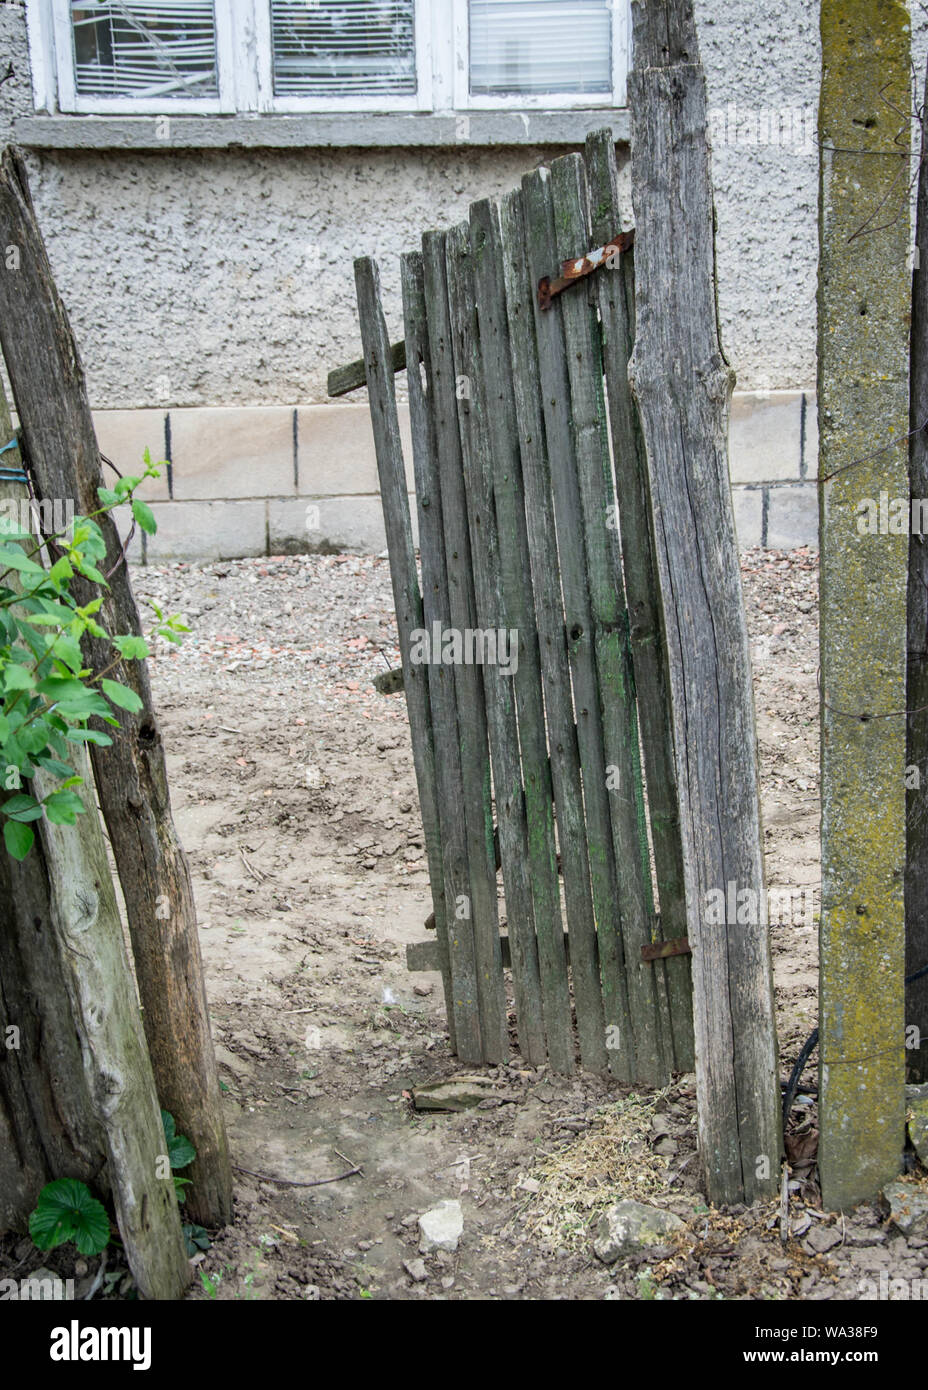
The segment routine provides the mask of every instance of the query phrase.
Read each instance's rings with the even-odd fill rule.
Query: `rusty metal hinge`
[[[634,242],[634,228],[612,238],[606,245],[595,250],[582,257],[569,260],[562,263],[560,276],[552,280],[548,277],[543,277],[538,283],[538,301],[541,311],[550,308],[553,297],[577,281],[587,276],[608,262],[612,256],[619,255],[631,248]]]
[[[641,947],[641,960],[646,961],[653,961],[680,955],[691,954],[692,950],[688,938],[684,936],[679,938],[671,939],[661,942],[655,942]]]

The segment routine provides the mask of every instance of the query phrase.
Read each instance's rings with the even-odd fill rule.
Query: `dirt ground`
[[[858,1298],[862,1279],[920,1277],[928,1265],[928,1242],[908,1241],[869,1206],[843,1219],[821,1213],[814,1177],[815,1065],[792,1118],[791,1239],[780,1242],[779,1205],[711,1212],[698,1188],[693,1077],[680,1077],[664,1092],[644,1096],[599,1079],[565,1080],[512,1063],[488,1072],[488,1097],[467,1113],[417,1114],[408,1100],[411,1087],[461,1072],[447,1045],[440,980],[405,969],[405,944],[427,938],[422,925],[431,908],[404,703],[373,691],[372,676],[398,663],[388,565],[383,558],[332,555],[137,570],[136,594],[187,615],[194,632],[181,649],[158,650],[152,677],[167,746],[176,816],[194,872],[214,1031],[236,1171],[236,1221],[201,1258],[191,1299]],[[817,565],[814,554],[750,551],[742,559],[754,658],[769,885],[793,889],[798,911],[772,931],[783,1078],[816,1022],[818,881]],[[652,1201],[685,1219],[685,1232],[643,1260],[605,1266],[592,1254],[592,1227],[600,1210],[625,1195]],[[465,1227],[456,1253],[418,1254],[418,1216],[445,1198],[461,1201]],[[336,1175],[356,1166],[361,1173],[317,1187],[282,1186]]]

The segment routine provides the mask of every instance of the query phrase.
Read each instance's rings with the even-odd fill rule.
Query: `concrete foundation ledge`
[[[132,558],[142,562],[228,559],[269,554],[343,550],[379,553],[385,546],[372,433],[363,389],[349,402],[300,406],[202,407],[98,411],[94,414],[101,450],[124,473],[138,471],[144,449],[168,464],[159,483],[145,486],[159,525],[158,535],[133,542]],[[798,391],[735,393],[731,413],[730,463],[735,519],[740,545],[785,548],[817,544],[817,432],[814,394]],[[407,406],[399,407],[410,494],[414,486]]]

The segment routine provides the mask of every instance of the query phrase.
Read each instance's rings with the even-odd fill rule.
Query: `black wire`
[[[797,1092],[802,1073],[812,1053],[818,1044],[820,1029],[816,1028],[809,1037],[794,1065],[784,1093],[782,1113],[782,1120],[784,1131]],[[904,984],[910,984],[928,974],[928,964],[904,978]]]

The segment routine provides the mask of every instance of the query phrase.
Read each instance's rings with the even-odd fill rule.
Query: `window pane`
[[[211,0],[104,0],[90,3],[72,0],[71,11],[74,45],[76,90],[79,95],[114,97],[119,96],[171,98],[216,96],[218,92],[214,7]]]
[[[271,0],[275,94],[285,96],[339,96],[417,92],[415,53],[415,0]]]
[[[470,0],[470,91],[476,94],[610,93],[612,89],[611,62],[611,13],[609,0]]]

